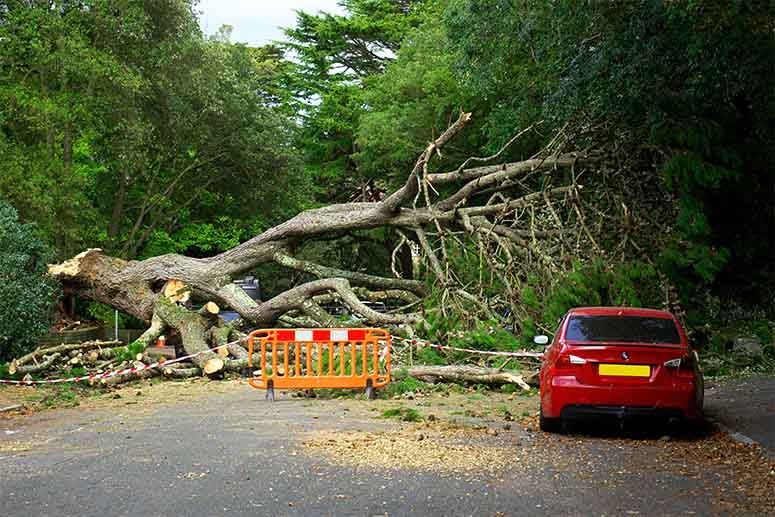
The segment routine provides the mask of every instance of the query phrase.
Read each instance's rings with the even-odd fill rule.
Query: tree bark
[[[104,342],[100,341],[93,341],[77,344],[64,344],[52,347],[43,348],[39,348],[34,351],[13,360],[9,365],[9,374],[32,372],[30,371],[42,371],[43,367],[39,370],[22,370],[23,366],[30,362],[36,362],[46,356],[51,356],[55,354],[65,354],[75,350],[84,351],[99,348],[112,348],[121,344],[117,341]]]
[[[222,359],[212,352],[206,352],[211,348],[206,339],[206,333],[212,325],[210,321],[197,313],[186,309],[175,304],[165,297],[160,297],[156,305],[155,314],[170,326],[176,328],[180,333],[185,351],[189,354],[200,353],[191,360],[204,372],[211,376],[223,369],[224,364]]]
[[[492,385],[515,384],[519,386],[524,390],[529,390],[530,386],[525,381],[521,374],[517,372],[503,371],[492,368],[453,365],[451,366],[417,366],[408,369],[408,375],[426,382],[442,382],[465,383],[488,384]]]

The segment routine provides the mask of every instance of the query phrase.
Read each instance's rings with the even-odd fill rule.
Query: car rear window
[[[681,344],[680,336],[673,320],[660,318],[629,316],[573,316],[569,321],[565,335],[566,339],[571,341],[592,342],[647,343],[660,344]]]

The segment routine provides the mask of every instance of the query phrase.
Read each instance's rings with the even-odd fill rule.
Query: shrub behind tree
[[[16,209],[6,201],[0,199],[0,361],[6,361],[24,353],[34,346],[36,338],[46,332],[52,320],[52,308],[58,293],[58,284],[46,275],[46,264],[54,259],[50,249],[39,237],[34,226],[20,222]]]

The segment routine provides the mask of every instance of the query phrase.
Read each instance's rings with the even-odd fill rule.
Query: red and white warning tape
[[[65,378],[44,380],[6,380],[0,379],[0,384],[28,385],[49,384],[98,380],[135,373],[181,362],[227,346],[240,341],[235,342],[222,345],[174,359],[167,360],[162,362],[158,361],[147,365],[127,368],[110,372]]]
[[[435,344],[421,339],[410,339],[399,337],[394,337],[393,339],[409,345],[434,348],[443,350],[463,352],[473,354],[497,356],[502,356],[528,358],[543,358],[543,352],[520,351],[518,352],[494,351],[489,351],[472,349],[449,346]]]

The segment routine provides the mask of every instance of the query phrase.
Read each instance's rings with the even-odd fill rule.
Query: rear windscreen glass
[[[607,342],[681,344],[681,340],[675,323],[670,319],[628,316],[573,316],[569,321],[565,336],[567,340],[589,342]]]

